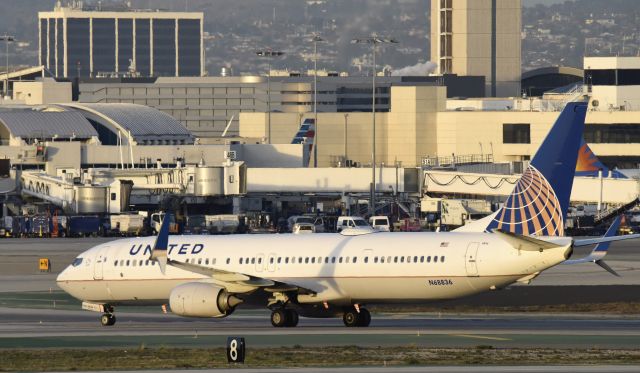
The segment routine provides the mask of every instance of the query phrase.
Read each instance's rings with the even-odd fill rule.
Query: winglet
[[[166,270],[168,241],[169,231],[171,219],[171,213],[166,213],[162,222],[158,235],[156,239],[150,255],[150,260],[154,260],[158,262],[162,273],[164,275]]]

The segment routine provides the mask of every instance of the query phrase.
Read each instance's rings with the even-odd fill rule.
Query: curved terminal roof
[[[540,76],[557,74],[564,75],[569,75],[574,76],[579,78],[583,78],[584,72],[580,69],[572,67],[558,66],[552,66],[548,67],[545,67],[532,70],[522,73],[521,79],[528,79],[534,77]]]
[[[50,138],[69,139],[73,138],[82,139],[88,139],[94,137],[98,137],[98,133],[86,118],[81,114],[77,112],[48,112],[29,110],[13,110],[11,111],[0,111],[0,124],[5,126],[13,137],[28,138]]]
[[[556,89],[583,81],[583,70],[577,68],[552,66],[553,67],[544,67],[529,71],[523,73],[521,79],[521,89],[530,96],[535,96],[540,97]]]
[[[88,119],[98,121],[102,124],[108,123],[112,131],[121,132],[123,136],[130,136],[135,143],[143,145],[161,145],[194,144],[194,136],[179,122],[168,114],[153,108],[141,105],[122,103],[75,103],[59,105],[60,106],[76,110],[83,113]]]

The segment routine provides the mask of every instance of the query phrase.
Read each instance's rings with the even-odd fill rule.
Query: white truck
[[[144,216],[137,214],[119,214],[110,216],[110,229],[113,234],[127,236],[136,236],[140,234],[144,228]]]
[[[356,216],[340,216],[337,221],[336,232],[340,232],[346,229],[373,230],[364,218]]]
[[[383,232],[390,232],[391,230],[389,219],[387,216],[373,216],[369,218],[369,225],[371,225],[373,229]]]
[[[462,199],[426,198],[421,199],[421,210],[422,214],[432,214],[439,217],[439,223],[443,225],[455,227],[463,226],[471,221],[477,220],[492,213],[490,202],[482,200]]]
[[[205,219],[206,227],[210,234],[229,234],[236,233],[241,225],[241,216],[237,215],[227,214],[223,214],[221,215],[205,215]]]

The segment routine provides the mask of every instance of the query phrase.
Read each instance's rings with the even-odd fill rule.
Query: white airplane
[[[157,237],[125,239],[98,245],[82,253],[57,278],[58,286],[83,302],[84,309],[103,313],[101,323],[106,326],[115,324],[114,306],[124,304],[169,304],[172,313],[189,317],[217,318],[229,316],[243,302],[260,301],[272,310],[271,323],[276,327],[296,327],[300,315],[306,317],[343,317],[344,324],[349,327],[370,325],[371,316],[363,305],[374,303],[405,303],[450,299],[502,288],[517,282],[528,283],[543,271],[569,259],[575,246],[591,245],[640,236],[606,237],[579,241],[562,235],[584,123],[587,103],[569,103],[562,113],[503,207],[493,215],[458,232],[442,233],[389,233],[347,230],[339,234],[291,235],[169,236],[166,218]],[[600,265],[607,247],[601,246],[596,253],[575,262],[597,261]]]

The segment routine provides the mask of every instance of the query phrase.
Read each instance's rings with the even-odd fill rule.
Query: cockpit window
[[[83,261],[83,258],[79,257],[77,259],[76,257],[72,263],[72,266],[75,267],[79,266]]]

